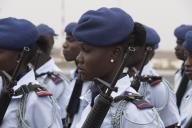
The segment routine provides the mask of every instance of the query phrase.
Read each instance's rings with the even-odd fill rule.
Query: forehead
[[[184,41],[182,40],[177,39],[176,43],[182,45]]]
[[[16,55],[14,54],[21,52],[18,50],[13,50],[0,48],[0,53],[3,54],[11,54]]]

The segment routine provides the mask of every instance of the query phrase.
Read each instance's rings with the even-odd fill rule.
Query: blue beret
[[[34,43],[36,43],[36,41],[38,38],[39,37],[38,32],[35,25],[34,25],[30,22],[24,19],[18,19],[10,17],[8,18],[0,19],[0,48],[7,49],[20,49],[26,46],[30,46]]]
[[[37,29],[40,35],[43,34],[47,34],[51,36],[57,36],[57,35],[53,29],[47,25],[45,24],[41,24],[37,26]]]
[[[134,26],[134,22],[132,18],[125,12],[122,9],[118,8],[104,8],[104,7],[95,11],[93,10],[88,11],[82,15],[75,30],[74,29],[73,34],[77,39],[78,40],[91,45],[100,46],[108,46],[119,43],[120,42],[127,38],[128,38],[128,36],[133,30]]]
[[[181,25],[175,29],[174,34],[175,35],[177,39],[184,41],[185,39],[185,35],[187,32],[188,31],[192,31],[192,25],[183,25],[185,24]]]
[[[147,44],[155,46],[155,48],[158,48],[158,45],[160,41],[160,37],[156,31],[152,28],[145,25],[144,26],[146,33],[146,42],[145,40],[146,44]]]
[[[72,34],[73,31],[77,25],[77,23],[73,22],[70,23],[66,26],[64,31],[69,34]]]
[[[192,31],[188,31],[185,36],[185,40],[183,44],[183,46],[188,52],[192,53]]]

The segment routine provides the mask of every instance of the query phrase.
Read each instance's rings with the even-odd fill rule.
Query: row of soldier
[[[29,21],[24,19],[8,18],[0,19],[0,68],[1,72],[0,87],[1,91],[0,100],[0,122],[1,128],[71,128],[88,128],[92,127],[95,128],[99,127],[106,128],[118,127],[127,128],[174,128],[178,127],[185,128],[190,128],[192,124],[192,113],[190,110],[192,103],[190,102],[192,93],[190,87],[191,72],[192,34],[192,27],[189,25],[182,25],[175,29],[175,35],[177,39],[176,56],[185,62],[177,73],[175,93],[171,88],[169,82],[157,74],[150,62],[159,46],[160,38],[158,34],[153,28],[135,21],[134,21],[130,15],[119,8],[106,8],[104,7],[97,10],[90,10],[84,13],[80,18],[78,22],[74,22],[67,25],[64,30],[66,33],[66,40],[63,45],[63,55],[67,61],[74,61],[77,67],[69,80],[56,65],[50,54],[54,43],[54,36],[57,36],[52,28],[44,24],[36,26]],[[100,125],[96,123],[89,126],[85,122],[89,122],[90,112],[96,105],[100,105],[97,100],[104,95],[106,97],[105,92],[110,92],[107,90],[111,90],[110,99],[112,99],[108,110]],[[110,86],[114,79],[116,77],[117,81],[114,88]],[[118,76],[117,73],[123,66],[123,70]],[[94,113],[102,115],[102,111],[97,111]],[[98,117],[90,119],[96,122]]]

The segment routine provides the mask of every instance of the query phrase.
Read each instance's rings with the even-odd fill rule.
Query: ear
[[[118,59],[122,58],[121,57],[123,52],[123,48],[120,46],[116,46],[118,47],[114,47],[112,51],[112,54],[110,59],[113,59],[115,63]]]

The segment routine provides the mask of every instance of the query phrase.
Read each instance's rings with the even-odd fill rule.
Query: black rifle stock
[[[111,83],[110,84],[104,81],[102,83],[102,80],[99,81],[100,83],[107,87],[106,91],[100,94],[99,95],[95,101],[94,105],[93,106],[84,123],[83,124],[82,128],[100,128],[101,125],[110,107],[113,100],[113,98],[111,96],[112,91],[114,91],[116,90],[115,86],[119,78],[119,77],[123,71],[124,68],[127,60],[128,60],[129,54],[131,54],[136,50],[133,48],[128,46],[130,45],[128,43],[127,49],[126,51],[122,62],[113,79]]]
[[[146,52],[146,53],[142,62],[141,68],[140,68],[138,73],[136,73],[134,77],[132,82],[131,83],[131,87],[133,87],[137,92],[139,90],[141,79],[140,81],[141,75],[141,74],[146,63],[149,55],[152,49],[151,47],[147,47]]]
[[[80,103],[80,99],[79,98],[81,94],[83,85],[83,82],[80,77],[78,73],[78,77],[77,77],[73,91],[71,95],[71,97],[69,101],[68,105],[66,109],[67,113],[67,115],[65,119],[62,119],[63,123],[63,128],[70,128],[72,122],[75,114],[78,112]]]
[[[10,82],[9,81],[8,85],[4,85],[5,87],[6,88],[2,90],[0,96],[0,125],[2,124],[3,120],[4,117],[6,112],[11,100],[13,95],[14,95],[13,87],[15,86],[17,81],[16,82],[16,77],[17,77],[19,72],[24,59],[27,54],[28,51],[29,53],[29,49],[28,47],[24,47],[24,48],[18,61],[18,64],[17,64],[12,76]]]

